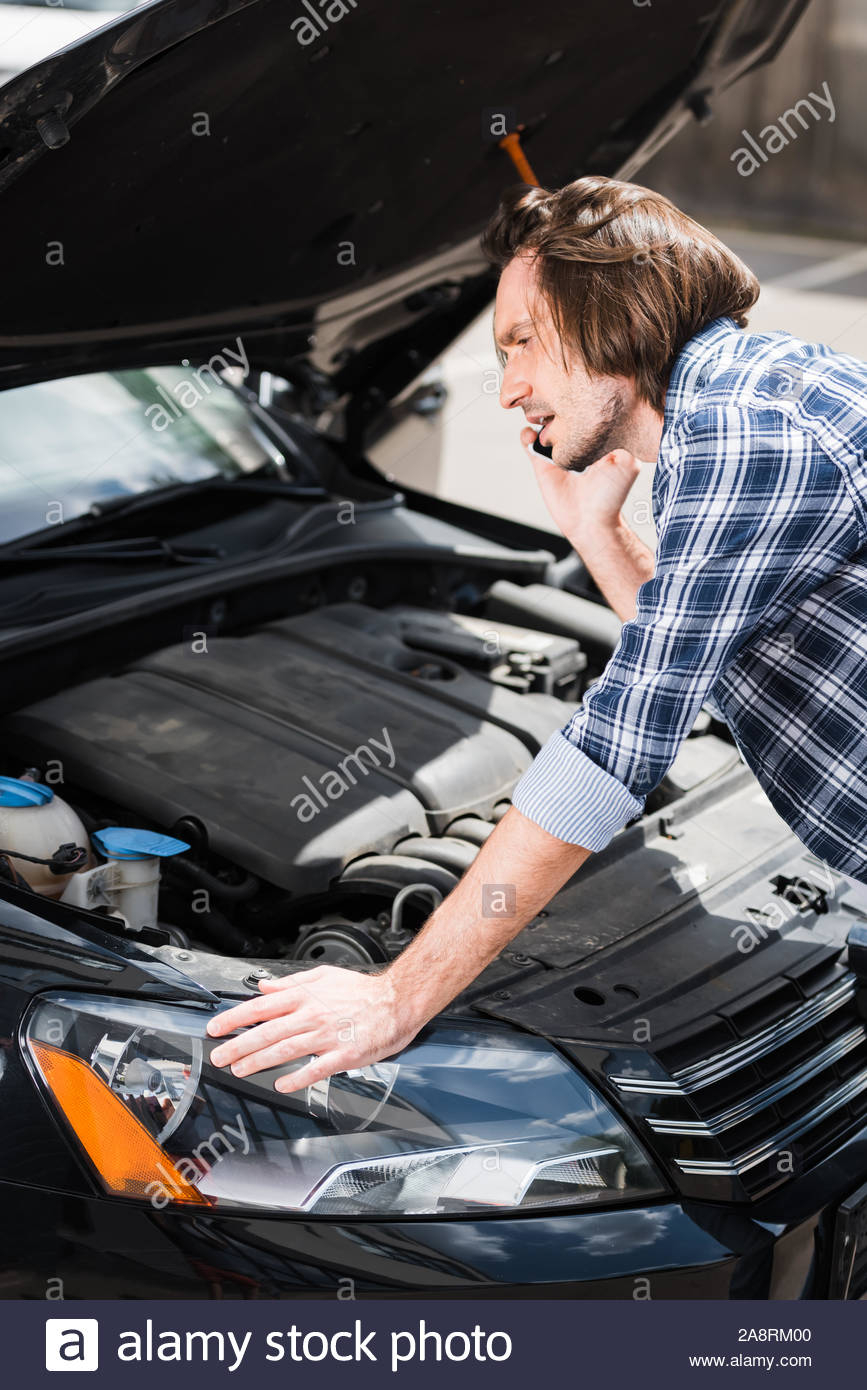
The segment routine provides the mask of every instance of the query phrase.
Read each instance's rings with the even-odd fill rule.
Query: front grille
[[[856,1003],[856,978],[848,970],[809,994],[809,980],[780,981],[775,998],[764,999],[741,1017],[730,1015],[723,1023],[733,1040],[711,1052],[696,1056],[688,1041],[654,1052],[666,1074],[614,1075],[608,1078],[630,1110],[641,1120],[657,1153],[668,1162],[690,1192],[717,1196],[756,1197],[820,1160],[867,1122],[867,1033]],[[707,1034],[721,1041],[718,1022]],[[746,1021],[750,1030],[735,1036]]]

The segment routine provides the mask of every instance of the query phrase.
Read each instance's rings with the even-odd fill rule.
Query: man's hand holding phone
[[[653,557],[624,520],[621,510],[641,470],[641,462],[627,450],[617,449],[601,457],[582,472],[574,472],[561,468],[533,449],[537,433],[530,425],[521,430],[521,441],[530,457],[543,499],[556,526],[570,542],[614,610],[624,622],[635,616],[638,587],[653,575]]]
[[[625,449],[617,449],[603,456],[582,472],[571,472],[559,467],[532,448],[538,434],[530,425],[521,430],[521,441],[530,454],[541,493],[554,522],[586,562],[585,550],[606,541],[624,524],[621,514],[622,507],[641,470],[641,462]]]

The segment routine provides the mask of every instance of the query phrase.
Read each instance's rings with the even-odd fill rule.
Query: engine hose
[[[256,956],[262,953],[263,943],[259,938],[249,938],[239,929],[218,909],[212,909],[207,912],[196,915],[196,924],[195,935],[203,937],[220,950],[232,956]]]
[[[454,837],[467,841],[480,847],[496,828],[492,822],[476,816],[467,815],[459,818],[447,826],[445,832],[445,838]]]
[[[254,875],[247,873],[239,884],[227,884],[193,861],[183,857],[174,857],[167,866],[169,874],[179,870],[198,883],[215,897],[235,901],[243,901],[253,896],[260,886],[259,880]]]
[[[383,888],[387,890],[408,885],[417,885],[421,880],[437,888],[446,896],[458,884],[458,875],[439,865],[408,856],[371,854],[354,861],[345,868],[339,879],[340,884],[367,885],[377,889]]]
[[[415,895],[429,897],[432,903],[432,907],[436,908],[443,899],[442,893],[432,885],[421,883],[409,884],[400,890],[396,896],[392,905],[392,912],[389,932],[395,935],[399,934],[402,929],[403,906],[407,899]]]
[[[472,864],[478,853],[478,846],[466,843],[455,838],[414,836],[397,843],[394,847],[396,853],[402,856],[415,858],[441,866],[460,875]]]

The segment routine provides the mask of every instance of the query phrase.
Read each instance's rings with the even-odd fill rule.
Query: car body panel
[[[0,1161],[0,1206],[4,1221],[0,1290],[5,1297],[42,1297],[51,1280],[62,1279],[65,1299],[100,1297],[319,1297],[337,1294],[349,1279],[355,1297],[787,1298],[827,1296],[832,1277],[835,1206],[861,1184],[867,1167],[867,1125],[816,1166],[751,1208],[679,1198],[633,1207],[496,1217],[398,1221],[183,1212],[97,1195],[93,1179],[52,1120],[15,1047],[7,1048],[0,1085],[6,1118]],[[215,997],[139,944],[110,937],[90,913],[81,913],[74,929],[68,909],[46,902],[41,922],[26,908],[27,896],[4,886],[0,935],[0,1032],[12,1040],[31,992],[69,985],[120,995],[201,1001]]]
[[[504,187],[516,181],[516,169],[498,141],[500,128],[522,128],[526,153],[542,183],[553,186],[585,173],[628,174],[708,97],[775,50],[806,2],[692,5],[686,0],[655,0],[650,8],[547,0],[542,9],[445,0],[432,24],[420,24],[415,9],[365,0],[306,43],[307,9],[288,13],[281,0],[156,0],[16,78],[0,91],[6,153],[0,164],[7,292],[0,344],[0,383],[129,363],[209,356],[240,332],[260,367],[302,360],[328,377],[339,394],[378,391],[391,397],[484,306],[494,287],[475,240]]]

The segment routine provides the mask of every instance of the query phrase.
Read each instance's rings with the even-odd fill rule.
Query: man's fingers
[[[278,1016],[298,1007],[309,997],[316,999],[316,983],[321,980],[322,968],[316,967],[309,971],[304,971],[276,980],[264,980],[259,982],[260,994],[214,1016],[207,1025],[207,1033],[213,1037],[222,1036],[239,1028]]]
[[[266,993],[274,993],[282,990],[316,982],[322,975],[322,967],[314,967],[313,969],[297,972],[288,976],[263,979],[258,982],[259,989]]]
[[[321,1034],[313,1030],[305,1032],[298,1032],[273,1043],[269,1046],[262,1046],[239,1059],[231,1068],[232,1074],[239,1078],[252,1075],[263,1070],[288,1064],[316,1052],[317,1040],[322,1041]]]
[[[546,485],[565,491],[571,485],[574,476],[561,469],[551,461],[540,455],[531,455],[531,462],[538,485],[544,494]]]
[[[262,995],[246,1001],[213,1017],[207,1025],[207,1031],[210,1037],[221,1037],[233,1032],[237,1029],[264,1022],[291,1013],[307,1001],[307,995],[300,991],[286,991],[278,994]]]
[[[233,1075],[242,1078],[266,1071],[277,1072],[276,1090],[290,1094],[336,1073],[399,1050],[413,1035],[399,1026],[393,988],[376,975],[370,976],[330,965],[296,973],[290,980],[265,980],[260,994],[211,1019],[207,1033],[222,1039],[209,1056],[216,1067],[229,1065]],[[340,1029],[353,1018],[365,1016],[364,1045],[353,1038],[352,1046],[339,1046],[347,1037]]]
[[[230,1065],[263,1049],[279,1043],[288,1038],[311,1030],[312,1020],[309,1014],[293,1011],[287,1015],[259,1024],[230,1039],[212,1052],[210,1060],[217,1066]]]
[[[339,1051],[332,1051],[313,1058],[308,1064],[277,1079],[274,1084],[275,1090],[281,1093],[290,1093],[301,1090],[342,1070],[346,1070],[352,1063]]]

